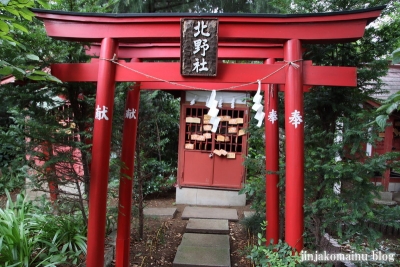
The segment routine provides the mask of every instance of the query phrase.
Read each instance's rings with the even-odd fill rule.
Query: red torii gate
[[[234,91],[256,91],[255,83],[260,80],[263,86],[272,85],[265,89],[266,114],[277,110],[277,87],[270,84],[284,85],[285,97],[286,161],[286,180],[285,241],[298,251],[302,251],[304,222],[303,214],[304,194],[304,152],[303,89],[316,85],[356,87],[356,67],[320,67],[302,61],[302,43],[334,43],[355,41],[363,36],[366,25],[377,18],[384,7],[378,7],[362,10],[302,15],[228,14],[91,14],[41,10],[35,9],[36,17],[44,21],[48,36],[69,41],[85,41],[100,44],[99,59],[86,64],[56,64],[52,66],[52,73],[63,81],[97,82],[96,114],[94,123],[89,211],[87,267],[104,266],[103,254],[104,248],[107,184],[108,178],[113,105],[115,82],[134,81],[141,84],[128,93],[126,110],[138,109],[139,91],[143,89],[180,90],[190,90],[194,88],[211,89],[221,89],[239,85]],[[140,59],[159,58],[178,59],[180,54],[180,18],[200,18],[217,17],[219,21],[219,50],[218,59],[264,59],[266,64],[218,64],[218,75],[214,77],[184,77],[180,75],[180,64],[176,62],[140,62]],[[116,267],[129,266],[129,245],[132,186],[132,180],[134,169],[133,165],[137,123],[136,116],[126,116],[124,126],[122,160],[128,167],[121,171],[120,195],[116,257]],[[277,241],[279,237],[279,222],[278,176],[272,173],[266,175],[267,219],[267,239]],[[273,172],[278,170],[278,124],[266,118],[266,169]],[[118,59],[118,54],[125,58],[132,58],[130,63]],[[301,120],[293,121],[293,113]],[[275,63],[275,58],[283,60]]]

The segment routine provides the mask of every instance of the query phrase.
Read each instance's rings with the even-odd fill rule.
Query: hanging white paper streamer
[[[218,117],[214,117],[210,119],[211,124],[212,122],[213,128],[212,126],[211,132],[215,133],[217,131],[220,120],[220,118]]]
[[[215,100],[216,94],[216,90],[212,90],[211,94],[206,103],[206,106],[210,108],[212,107],[210,106],[216,102],[214,102]]]
[[[263,106],[261,106],[261,108],[257,110],[257,112],[254,118],[257,120],[258,120],[258,122],[257,126],[260,127],[261,127],[263,121],[265,117],[265,113],[263,111]]]
[[[256,113],[254,118],[257,120],[259,120],[259,121],[264,119],[265,115],[264,111],[263,113],[263,108],[260,108]]]
[[[261,127],[263,121],[265,116],[265,114],[263,111],[263,106],[261,103],[262,99],[261,90],[261,82],[262,81],[258,80],[258,89],[254,97],[253,96],[253,101],[254,103],[252,107],[253,110],[256,111],[255,119],[259,121],[258,122],[257,126],[260,127]]]
[[[208,115],[212,117],[217,117],[219,112],[219,109],[213,107],[208,111]],[[218,104],[218,101],[217,102]]]
[[[219,101],[215,100],[216,94],[216,90],[212,90],[211,94],[206,103],[206,106],[210,108],[207,115],[211,116],[210,123],[214,124],[211,131],[215,133],[218,127],[220,120],[221,119],[217,117],[219,112],[219,109],[217,108],[218,104],[218,102]]]
[[[194,105],[196,101],[197,96],[195,95],[193,99],[191,100],[190,105]]]
[[[254,111],[258,111],[258,110],[263,108],[263,105],[260,103],[254,103],[252,107],[252,108]]]
[[[221,96],[218,104],[219,109],[220,108],[222,108],[222,106],[223,100]]]
[[[235,98],[233,98],[231,102],[231,108],[234,109],[235,107]]]
[[[253,101],[254,103],[252,107],[252,108],[254,111],[258,111],[262,105],[261,104],[262,99],[261,92],[261,82],[262,81],[258,80],[258,89],[254,97],[253,96]]]
[[[262,119],[258,121],[257,126],[257,127],[261,127],[262,123],[264,119],[265,114],[263,111],[262,115]]]

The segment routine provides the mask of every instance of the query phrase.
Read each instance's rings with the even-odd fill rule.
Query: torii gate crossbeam
[[[304,196],[304,134],[303,93],[304,87],[316,85],[347,86],[356,86],[356,68],[312,66],[310,62],[302,62],[302,44],[311,43],[334,43],[355,41],[362,38],[366,25],[376,19],[380,14],[384,7],[379,7],[362,10],[314,14],[278,15],[256,14],[138,14],[90,14],[56,11],[34,10],[36,17],[44,21],[47,33],[50,37],[71,41],[84,41],[101,44],[99,50],[92,53],[99,53],[99,61],[85,64],[59,64],[51,66],[53,74],[64,81],[97,81],[96,107],[100,110],[96,113],[93,137],[93,152],[90,193],[87,267],[103,266],[104,262],[103,255],[104,245],[107,183],[108,177],[114,83],[118,81],[130,81],[141,82],[142,88],[155,89],[188,90],[188,87],[179,88],[178,84],[215,89],[230,85],[249,84],[234,90],[253,90],[250,85],[260,79],[265,84],[284,84],[285,98],[286,162],[286,210],[285,239],[287,243],[298,251],[302,251],[304,224],[303,212]],[[180,77],[179,64],[171,62],[127,62],[117,61],[119,52],[126,58],[142,59],[146,58],[157,59],[158,50],[162,58],[176,58],[179,45],[180,31],[180,18],[217,17],[219,21],[218,44],[221,49],[220,57],[235,57],[242,59],[260,59],[277,58],[285,63],[265,64],[219,64],[217,77]],[[120,258],[117,254],[116,267],[129,266],[126,240],[120,240]],[[267,192],[276,193],[276,176],[272,183],[267,180]],[[277,239],[277,234],[267,232],[267,238]],[[267,155],[267,166],[270,157],[276,159],[277,155]],[[133,167],[127,173],[133,176]],[[133,46],[125,51],[126,44]],[[272,90],[267,95],[270,100]],[[119,50],[119,44],[125,44]],[[278,229],[276,224],[271,229]],[[271,122],[266,119],[266,124]]]

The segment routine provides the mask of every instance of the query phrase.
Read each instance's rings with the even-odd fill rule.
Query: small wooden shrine
[[[245,178],[245,169],[243,164],[244,158],[247,152],[247,137],[246,130],[249,120],[249,109],[245,103],[246,93],[234,92],[217,92],[216,97],[220,102],[218,118],[221,120],[214,130],[210,115],[208,115],[209,109],[206,105],[206,100],[210,93],[202,91],[187,91],[181,106],[181,114],[179,148],[178,181],[179,186],[197,187],[219,189],[241,189]]]

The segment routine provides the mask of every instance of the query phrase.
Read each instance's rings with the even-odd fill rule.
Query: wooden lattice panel
[[[209,109],[205,107],[185,107],[185,149],[207,152],[212,152],[216,150],[223,150],[229,153],[242,153],[243,151],[243,139],[246,133],[245,130],[245,126],[247,123],[247,109],[228,109],[230,108],[220,109],[219,116],[221,120],[215,133],[211,133],[212,126],[209,122],[210,118],[207,114]],[[233,158],[232,154],[228,156]]]

